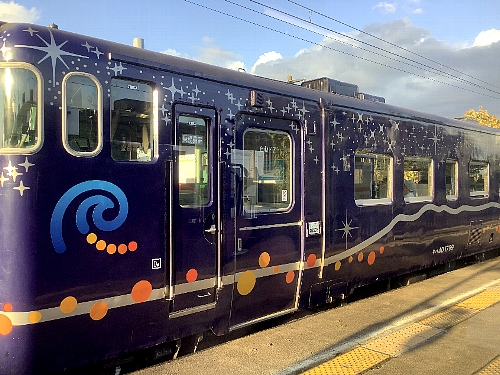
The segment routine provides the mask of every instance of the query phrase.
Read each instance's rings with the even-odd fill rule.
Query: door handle
[[[215,234],[215,233],[217,230],[215,224],[212,224],[210,228],[205,230],[206,233]]]

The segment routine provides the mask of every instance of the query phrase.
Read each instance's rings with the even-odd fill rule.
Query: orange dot
[[[237,289],[241,296],[242,295],[247,295],[254,289],[256,282],[256,276],[254,272],[250,270],[246,270],[248,271],[243,272],[239,278],[237,284]]]
[[[100,240],[98,241],[97,241],[96,245],[96,249],[100,251],[105,250],[107,246],[106,242],[104,240]]]
[[[379,250],[379,253],[382,254],[383,254],[385,250],[384,246],[381,246]]]
[[[292,283],[295,277],[295,275],[294,271],[288,271],[286,275],[286,283],[288,283],[288,284]]]
[[[116,253],[117,249],[117,246],[114,244],[109,244],[106,249],[107,251],[107,253],[112,254]]]
[[[348,259],[348,262],[351,263],[353,262],[353,258],[351,255]]]
[[[128,249],[133,252],[133,251],[137,250],[138,246],[137,242],[133,241],[131,241],[128,246]]]
[[[150,296],[152,292],[152,286],[150,282],[146,280],[142,280],[138,282],[137,282],[132,289],[131,295],[133,300],[137,303],[145,302]]]
[[[4,311],[7,312],[12,312],[13,308],[12,304],[10,303],[5,303],[3,306]]]
[[[376,257],[376,253],[373,251],[371,251],[368,256],[367,259],[367,261],[369,265],[373,265],[375,261]]]
[[[30,323],[38,323],[42,318],[42,314],[40,312],[36,311],[30,313],[28,318]]]
[[[0,334],[5,336],[11,332],[13,327],[12,322],[10,319],[10,318],[3,314],[0,314]]]
[[[93,244],[96,243],[97,239],[97,235],[93,233],[89,233],[86,238],[86,239],[89,244]]]
[[[92,320],[100,320],[104,318],[104,317],[107,313],[108,309],[108,305],[104,302],[100,301],[100,302],[95,303],[90,310],[90,316]]]
[[[73,296],[69,296],[62,300],[62,301],[60,305],[60,309],[63,313],[68,314],[72,312],[76,309],[77,304],[77,300]]]
[[[358,255],[357,260],[358,258],[358,262],[362,262],[364,257],[363,251],[362,253],[361,251]]]
[[[264,268],[268,266],[270,262],[270,255],[266,252],[264,252],[260,254],[258,262],[259,262],[259,266],[262,268]]]
[[[275,266],[273,270],[273,271],[276,275],[279,271],[279,266]]]
[[[317,259],[315,254],[310,254],[307,259],[307,264],[309,268],[315,267],[314,266],[316,262],[316,258]]]
[[[339,261],[338,260],[335,264],[335,271],[339,271],[341,267],[341,262]]]
[[[118,252],[121,254],[125,254],[127,250],[127,245],[123,244],[120,244],[118,247]]]
[[[190,283],[196,281],[198,277],[198,273],[196,269],[190,269],[186,274],[186,280]]]

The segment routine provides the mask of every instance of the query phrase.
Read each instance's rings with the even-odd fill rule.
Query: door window
[[[243,200],[245,210],[255,212],[280,211],[289,209],[292,203],[291,160],[292,152],[290,135],[284,132],[250,128],[244,133],[243,142]]]
[[[201,206],[209,204],[210,200],[210,181],[211,177],[209,169],[209,141],[210,121],[206,118],[184,115],[180,115],[178,121],[179,126],[178,143],[178,165],[179,201],[182,206]]]

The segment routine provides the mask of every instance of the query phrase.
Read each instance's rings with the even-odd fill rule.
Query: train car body
[[[42,26],[3,23],[0,69],[0,374],[44,374],[67,370],[210,330],[220,335],[246,325],[303,308],[324,304],[350,293],[357,287],[497,248],[500,241],[499,166],[499,132],[490,129],[387,105],[313,90]]]

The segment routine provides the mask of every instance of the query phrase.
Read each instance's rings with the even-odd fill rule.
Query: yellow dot
[[[338,260],[335,264],[335,271],[339,271],[341,267],[341,262],[339,261]]]
[[[69,296],[64,299],[63,300],[60,305],[60,309],[63,313],[68,314],[72,312],[76,309],[77,304],[77,300],[73,296]]]
[[[108,305],[104,302],[100,301],[100,302],[95,303],[92,307],[90,311],[90,316],[92,320],[100,320],[104,318],[104,317],[107,313],[108,309]]]
[[[107,245],[105,241],[103,240],[99,240],[96,244],[96,248],[101,251],[106,249]]]
[[[248,295],[253,289],[255,285],[256,281],[256,276],[254,272],[250,270],[246,270],[240,277],[237,283],[237,288],[238,292],[242,295]]]
[[[31,312],[28,318],[30,323],[37,323],[41,320],[42,316],[42,314],[38,311],[33,311],[35,312]]]
[[[263,252],[259,257],[259,266],[262,268],[264,268],[268,266],[270,262],[270,256],[267,252]]]
[[[86,238],[87,242],[90,244],[94,244],[97,240],[97,235],[93,233],[89,233]]]

